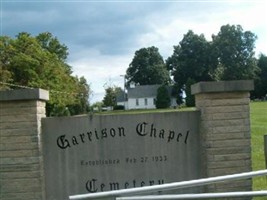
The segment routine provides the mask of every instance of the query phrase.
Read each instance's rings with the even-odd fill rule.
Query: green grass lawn
[[[267,135],[267,102],[254,102],[250,104],[250,112],[251,126],[252,148],[252,161],[253,171],[258,170],[266,169],[265,163],[264,152],[264,135]],[[262,176],[263,177],[259,177],[253,178],[253,189],[254,191],[261,190],[266,190],[267,188],[267,178]],[[256,197],[258,198],[254,198],[254,200],[262,200],[267,199],[267,197]]]
[[[105,115],[122,114],[134,114],[151,113],[155,113],[168,112],[172,112],[189,111],[193,111],[197,109],[194,107],[182,107],[184,108],[180,108],[172,109],[173,108],[167,109],[142,109],[126,110],[118,110],[108,111],[104,111],[96,113],[94,114]]]

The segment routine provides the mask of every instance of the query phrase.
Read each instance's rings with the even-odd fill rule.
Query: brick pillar
[[[211,177],[239,173],[244,172],[248,172],[252,170],[251,161],[251,146],[250,123],[250,114],[249,110],[250,96],[249,91],[254,89],[253,81],[223,81],[219,82],[202,82],[192,85],[191,90],[195,96],[197,109],[201,111],[201,123],[202,161],[203,177]],[[250,178],[249,180],[234,181],[210,185],[206,188],[208,192],[245,191],[252,191],[252,182]]]
[[[0,91],[0,200],[34,200],[45,200],[44,179],[43,160],[41,142],[41,118],[46,116],[45,113],[45,101],[49,99],[47,91],[39,89],[25,89],[19,90]]]

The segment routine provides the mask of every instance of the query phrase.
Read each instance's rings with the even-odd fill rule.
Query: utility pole
[[[126,82],[126,77],[125,76],[127,75],[119,75],[124,78],[124,86],[123,90],[124,94],[124,110],[126,110],[126,86],[125,88]]]

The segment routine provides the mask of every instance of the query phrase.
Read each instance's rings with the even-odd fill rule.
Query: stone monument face
[[[199,121],[199,112],[172,112],[170,113],[146,114],[124,115],[97,116],[88,116],[57,118],[46,118],[42,120],[43,134],[44,163],[45,171],[46,193],[47,199],[67,199],[69,195],[100,192],[168,183],[173,182],[200,178],[200,152],[198,123]]]

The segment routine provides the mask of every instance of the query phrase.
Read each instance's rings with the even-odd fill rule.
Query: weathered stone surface
[[[7,136],[9,137],[3,137],[2,135],[1,139],[0,144],[14,144],[14,145],[18,143],[18,144],[23,143],[27,143],[36,142],[37,140],[37,136],[33,136],[29,135],[30,136],[19,136],[13,137]]]
[[[207,133],[207,137],[208,137],[210,141],[217,141],[232,140],[232,139],[235,140],[245,139],[244,138],[250,139],[250,137],[247,137],[244,132],[228,133],[217,134],[213,134],[213,132],[209,133]]]
[[[231,155],[233,154],[219,155],[208,155],[208,159],[210,162],[217,161],[229,161],[244,160],[248,160],[250,159],[250,155],[249,155],[246,153],[239,153],[241,154],[237,154]]]
[[[14,191],[10,193],[3,193],[1,197],[2,198],[6,200],[31,200],[42,199],[42,193],[38,192],[26,192],[28,193],[22,192],[16,192]]]
[[[39,146],[37,142],[33,142],[29,143],[17,143],[16,145],[10,144],[6,144],[4,143],[0,145],[0,151],[8,151],[12,150],[10,151],[19,150],[30,150],[39,149]]]
[[[13,150],[5,151],[1,151],[0,158],[10,158],[17,157],[15,158],[20,157],[25,157],[27,156],[34,157],[39,155],[39,152],[37,148],[36,149],[28,150],[29,149],[24,150],[24,149]]]
[[[20,172],[31,171],[40,170],[40,165],[39,163],[37,164],[26,164],[10,165],[6,165],[2,164],[0,170],[0,172]]]
[[[11,171],[13,172],[1,172],[1,178],[4,179],[15,179],[30,178],[39,178],[40,176],[40,172],[38,171],[21,171],[17,172]]]
[[[20,128],[14,129],[0,129],[1,130],[0,132],[0,136],[5,137],[9,136],[10,137],[20,136],[35,135],[37,131],[37,127],[33,127],[29,128],[30,127],[24,127],[23,129],[23,126],[20,130]]]
[[[200,124],[201,132],[199,139],[202,149],[200,153],[202,161],[202,177],[210,177],[251,171],[250,121],[249,118],[249,92],[253,87],[253,82],[249,81],[236,81],[224,82],[200,83],[192,87],[193,91],[196,95],[196,105],[201,114],[200,119]],[[38,89],[34,90],[12,91],[0,96],[0,173],[1,200],[16,200],[21,199],[34,200],[46,200],[44,192],[44,176],[43,161],[41,145],[41,120],[45,115],[45,103],[43,100],[49,99],[47,93]],[[208,192],[238,191],[251,190],[251,179],[236,182],[213,184],[207,187]],[[181,154],[182,149],[177,152],[177,157],[190,158],[189,153]],[[71,141],[74,147],[77,139],[84,136],[79,135]],[[73,162],[76,162],[77,155],[72,152]],[[65,166],[61,165],[59,170],[70,170]],[[109,124],[106,121],[100,120],[104,125]],[[115,121],[116,126],[119,126],[120,122]],[[105,150],[102,149],[98,151],[103,154]],[[60,157],[64,162],[67,157]],[[159,149],[164,152],[165,146]],[[188,170],[183,170],[184,174],[188,173]],[[191,121],[186,116],[184,120]],[[64,176],[61,180],[67,182]],[[69,128],[75,132],[72,126]],[[101,144],[107,141],[99,141]],[[22,91],[26,95],[21,95]],[[153,139],[159,139],[158,136]],[[174,172],[165,172],[170,174]],[[140,148],[139,144],[135,145]],[[90,167],[86,166],[85,170]]]
[[[213,177],[218,176],[229,175],[238,173],[249,172],[251,171],[250,167],[246,166],[242,165],[244,166],[239,165],[241,166],[234,166],[222,168],[208,168],[208,177]],[[244,179],[243,182],[246,182]]]
[[[227,120],[236,119],[248,119],[249,117],[249,113],[246,109],[246,111],[237,112],[233,113],[213,113],[212,115],[212,119],[216,120],[229,119]]]
[[[201,133],[202,143],[203,175],[208,177],[232,174],[251,171],[251,147],[249,103],[249,91],[253,89],[253,81],[224,81],[222,82],[206,82],[198,83],[192,86],[192,94],[195,94],[197,108],[201,113]],[[236,191],[251,190],[252,185],[251,180],[243,180],[240,182],[235,182],[227,184],[214,184],[206,188],[208,192],[229,191]]]
[[[23,121],[20,121],[12,123],[6,122],[1,123],[0,127],[0,131],[2,128],[3,130],[10,129],[16,129],[28,127],[28,128],[31,127],[35,128],[36,126],[36,122],[32,121],[32,122]]]
[[[1,192],[4,193],[10,193],[14,191],[19,192],[34,192],[36,191],[37,193],[39,189],[40,191],[40,180],[37,178],[26,178],[24,179],[1,179],[0,184],[2,185],[1,188]]]
[[[191,87],[192,94],[207,93],[216,93],[231,92],[235,92],[250,91],[254,89],[254,84],[252,80],[239,80],[237,81],[227,81],[209,82],[200,82],[193,85]]]
[[[35,89],[24,89],[14,90],[0,91],[0,101],[8,101],[25,100],[45,100],[43,101],[49,100],[49,95],[48,91],[41,89],[37,88]]]
[[[217,148],[206,148],[207,155],[218,155],[231,154],[231,155],[243,153],[247,153],[249,156],[251,152],[250,146],[246,148],[237,146],[236,147],[232,147],[224,148],[225,147]]]
[[[44,146],[46,183],[47,199],[66,199],[68,194],[79,194],[89,192],[93,190],[104,191],[114,190],[114,182],[117,189],[123,189],[158,184],[160,179],[167,183],[200,178],[200,151],[199,126],[198,128],[200,114],[197,110],[190,112],[148,113],[145,114],[103,115],[69,117],[59,118],[47,118],[43,119],[43,127]],[[199,188],[191,188],[190,192],[199,192]],[[118,128],[125,131],[120,137]],[[59,188],[54,188],[55,184]],[[69,147],[66,146],[69,141]]]
[[[44,185],[43,159],[41,154],[40,137],[41,118],[45,116],[45,102],[42,101],[48,99],[48,92],[40,89],[34,90],[25,90],[1,91],[0,94],[0,174],[0,191],[1,200],[45,200]]]
[[[34,164],[38,164],[39,162],[39,158],[37,157],[22,157],[18,158],[1,158],[1,164],[4,165],[18,165],[23,164],[25,165],[30,164],[28,165]]]
[[[250,120],[246,118],[244,119],[229,119],[225,118],[224,120],[207,120],[207,125],[210,127],[216,128],[216,127],[220,128],[221,126],[221,128],[226,127],[230,127],[242,125],[250,125]]]

